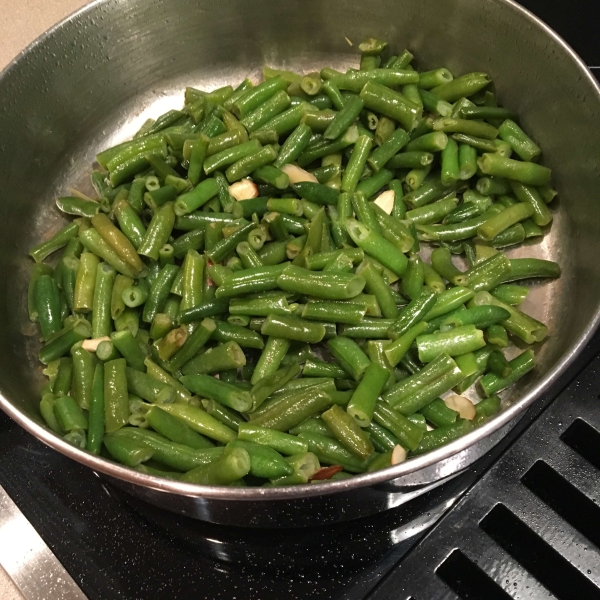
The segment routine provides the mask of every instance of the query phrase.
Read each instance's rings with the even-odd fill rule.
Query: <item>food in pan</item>
[[[501,410],[499,394],[534,368],[534,349],[516,350],[510,339],[531,346],[547,338],[547,327],[518,308],[529,292],[523,281],[560,276],[558,264],[535,258],[508,258],[502,250],[545,235],[552,222],[550,169],[538,163],[542,151],[521,127],[516,114],[498,105],[488,74],[476,72],[455,77],[445,68],[417,72],[410,51],[391,56],[386,43],[370,38],[361,45],[360,67],[343,73],[328,67],[307,75],[265,67],[263,83],[249,81],[207,92],[187,87],[184,107],[146,122],[133,139],[99,153],[92,179],[97,199],[79,193],[56,200],[59,210],[76,218],[29,253],[35,262],[28,297],[29,317],[40,325],[43,345],[39,355],[49,381],[42,391],[40,411],[49,428],[82,449],[109,457],[146,473],[204,485],[287,485],[341,478],[390,466],[443,445],[471,431]],[[480,397],[475,402],[463,395],[474,386]],[[44,262],[63,249],[54,269]]]

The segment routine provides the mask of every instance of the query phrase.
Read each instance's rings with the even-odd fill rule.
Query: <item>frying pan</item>
[[[598,86],[574,52],[547,26],[511,0],[374,0],[366,4],[348,0],[289,0],[283,3],[270,0],[99,0],[63,21],[32,44],[0,75],[0,407],[24,428],[52,448],[84,464],[132,494],[171,511],[217,523],[261,527],[297,527],[357,518],[396,506],[446,480],[475,462],[502,438],[543,391],[549,389],[590,338],[598,324],[600,291],[600,209],[600,107]],[[311,72],[325,65],[343,69],[356,65],[357,53],[347,41],[357,43],[369,35],[388,40],[398,50],[410,47],[422,69],[446,66],[455,74],[476,70],[491,73],[502,104],[518,112],[522,124],[544,150],[543,163],[552,168],[560,198],[553,203],[554,220],[551,231],[544,239],[509,252],[510,256],[532,256],[559,261],[565,274],[555,282],[534,285],[523,309],[550,326],[550,337],[536,348],[537,368],[505,394],[501,414],[470,434],[432,452],[387,469],[346,480],[285,488],[237,488],[196,486],[142,474],[74,448],[45,428],[38,411],[41,384],[36,328],[27,320],[26,289],[32,264],[26,255],[29,247],[58,229],[62,222],[53,200],[73,185],[85,191],[96,152],[130,137],[147,118],[182,105],[182,89],[187,85],[210,89],[248,77],[258,79],[263,64]]]

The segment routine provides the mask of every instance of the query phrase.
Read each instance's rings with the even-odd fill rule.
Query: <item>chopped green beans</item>
[[[341,478],[383,468],[443,445],[483,424],[501,410],[498,394],[534,367],[533,349],[514,357],[513,340],[520,348],[546,339],[548,327],[517,308],[527,298],[530,281],[561,276],[558,263],[536,258],[508,258],[500,249],[543,236],[552,225],[554,190],[540,150],[511,108],[499,107],[487,73],[473,72],[455,78],[442,64],[418,73],[411,52],[388,53],[387,42],[370,37],[359,45],[360,62],[345,72],[326,67],[313,74],[264,67],[262,82],[243,81],[235,90],[230,84],[208,93],[188,86],[184,105],[144,124],[133,139],[97,154],[100,167],[90,175],[97,200],[76,191],[55,200],[57,208],[72,221],[29,252],[34,261],[27,301],[29,319],[39,323],[43,346],[38,355],[49,381],[40,394],[40,411],[47,426],[70,443],[145,473],[199,485],[284,486]],[[485,399],[467,404],[455,396],[469,389]],[[62,248],[51,268],[42,262]]]

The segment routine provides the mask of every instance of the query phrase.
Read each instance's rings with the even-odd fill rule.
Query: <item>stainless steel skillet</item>
[[[59,451],[87,465],[137,496],[176,512],[219,523],[248,526],[299,526],[354,518],[395,506],[465,468],[492,447],[575,357],[597,326],[600,294],[600,212],[596,205],[600,192],[600,97],[598,87],[580,60],[559,37],[529,13],[508,0],[378,0],[365,5],[348,0],[272,2],[268,1],[100,0],[77,13],[41,37],[9,66],[0,78],[0,247],[0,406],[32,434]],[[544,151],[544,162],[553,169],[560,195],[551,234],[537,244],[515,250],[512,255],[536,256],[560,261],[565,275],[554,283],[535,286],[524,309],[550,325],[551,335],[537,350],[538,366],[533,374],[509,391],[501,415],[470,435],[436,451],[387,470],[337,482],[279,489],[210,488],[187,485],[143,475],[77,450],[57,438],[42,425],[37,409],[40,382],[35,331],[27,319],[24,300],[30,267],[26,249],[57,226],[60,219],[52,200],[85,179],[97,150],[129,137],[145,119],[181,104],[181,91],[187,84],[208,88],[258,75],[262,65],[291,66],[308,71],[327,65],[347,68],[357,60],[345,38],[356,43],[369,34],[387,39],[398,49],[409,47],[424,67],[445,65],[457,74],[475,69],[491,73],[503,104],[517,111]]]

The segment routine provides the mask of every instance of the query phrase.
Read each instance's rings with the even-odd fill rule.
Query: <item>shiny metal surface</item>
[[[0,486],[0,563],[15,584],[27,600],[86,600],[87,598],[78,586],[16,505]]]
[[[0,300],[0,406],[26,429],[52,447],[106,475],[139,496],[171,510],[222,523],[261,526],[290,526],[352,518],[402,503],[411,494],[467,467],[497,442],[541,392],[549,388],[590,337],[597,324],[600,293],[600,263],[595,257],[600,229],[600,214],[593,205],[600,192],[600,134],[595,126],[600,120],[599,89],[579,58],[544,24],[509,0],[376,0],[367,12],[351,0],[270,2],[159,0],[102,0],[78,12],[37,41],[5,71],[0,79],[0,190],[4,218],[0,224],[0,277],[4,285]],[[257,77],[263,63],[309,71],[328,64],[341,68],[356,64],[357,58],[345,38],[357,43],[367,35],[382,36],[398,48],[410,47],[424,68],[446,65],[456,74],[483,69],[492,75],[502,103],[520,113],[522,123],[544,149],[544,163],[553,168],[561,199],[555,202],[553,231],[541,241],[511,253],[559,260],[565,272],[559,281],[534,287],[524,309],[550,324],[551,335],[538,349],[538,368],[506,395],[502,413],[483,427],[445,447],[387,470],[337,482],[278,489],[197,487],[144,475],[74,449],[45,429],[37,412],[39,385],[36,330],[27,320],[24,298],[31,264],[26,255],[31,244],[57,230],[61,221],[52,200],[72,185],[86,181],[96,151],[128,138],[146,118],[182,104],[182,87],[192,84],[208,89],[249,76]]]

